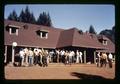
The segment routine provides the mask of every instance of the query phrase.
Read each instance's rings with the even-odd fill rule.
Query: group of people
[[[78,50],[74,51],[70,50],[66,50],[62,49],[63,50],[58,49],[54,50],[46,50],[42,48],[43,49],[36,48],[32,49],[32,48],[27,49],[29,48],[21,48],[19,52],[19,65],[22,66],[28,66],[39,65],[45,67],[45,66],[47,67],[49,63],[54,63],[52,62],[60,63],[64,63],[65,65],[67,64],[71,65],[73,63],[83,63],[83,56],[82,52]],[[99,51],[96,58],[97,58],[96,62],[97,60],[97,65],[98,67],[102,67],[105,66],[105,68],[107,63],[108,63],[110,68],[112,68],[112,65],[113,57],[111,53],[110,52],[107,57],[107,54],[104,52],[100,53]]]
[[[25,48],[23,49],[24,48],[20,49],[19,54],[19,59],[20,57],[19,61],[19,65],[22,66],[28,66],[39,65],[45,67],[45,66],[47,67],[49,63],[55,62],[60,63],[60,62],[66,64],[64,65],[69,64],[71,65],[73,63],[83,63],[82,56],[82,52],[78,50],[74,51],[69,50],[71,51],[66,50],[62,49],[64,50],[46,50],[42,48],[43,49],[35,48],[32,50],[32,48]]]
[[[105,66],[105,68],[107,63],[108,63],[110,68],[112,68],[113,56],[110,52],[108,55],[104,52],[102,53],[98,52],[97,57],[98,55],[97,60],[97,65],[98,67],[102,67]]]

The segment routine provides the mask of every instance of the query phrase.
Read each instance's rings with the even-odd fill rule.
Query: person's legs
[[[36,66],[37,62],[37,56],[35,56],[34,59],[34,63]]]
[[[109,64],[109,67],[112,68],[112,60],[110,59],[108,60]]]
[[[32,64],[32,56],[30,56],[29,59],[30,63],[30,67]]]
[[[102,68],[103,64],[103,59],[101,59],[100,61],[100,65]]]
[[[80,57],[81,63],[83,63],[82,57]]]
[[[23,66],[24,60],[23,56],[21,59],[22,63],[21,61],[21,66]]]
[[[45,57],[45,66],[47,67],[48,66],[47,57]]]
[[[71,66],[72,61],[72,57],[69,57],[69,63]]]
[[[21,56],[20,58],[19,56],[19,66],[21,66],[22,60]]]

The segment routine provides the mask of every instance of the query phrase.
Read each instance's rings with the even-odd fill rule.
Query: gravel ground
[[[70,66],[71,65],[66,65],[59,63],[61,64],[53,63],[51,65],[50,63],[48,67],[33,66],[31,67],[15,67],[5,66],[5,79],[15,79],[13,80],[20,79],[24,79],[22,80],[27,79],[114,79],[115,77],[115,66],[113,63],[113,68],[109,68],[107,64],[107,67],[96,67],[96,65],[94,64],[74,64]]]

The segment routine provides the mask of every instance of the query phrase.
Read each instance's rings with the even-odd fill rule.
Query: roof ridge
[[[3,21],[8,21],[18,23],[25,24],[29,25],[38,26],[44,27],[57,29],[60,30],[65,30],[61,28],[51,27],[43,25],[34,24],[32,23],[22,22],[10,20],[6,20],[6,19]]]

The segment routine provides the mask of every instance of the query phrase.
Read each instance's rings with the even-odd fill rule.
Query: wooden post
[[[5,46],[5,50],[4,57],[5,55],[4,63],[8,62],[7,61],[7,46]]]
[[[12,63],[14,63],[14,47],[12,45]]]
[[[86,50],[84,50],[84,63],[86,63]]]
[[[94,64],[96,64],[96,52],[94,50]]]

